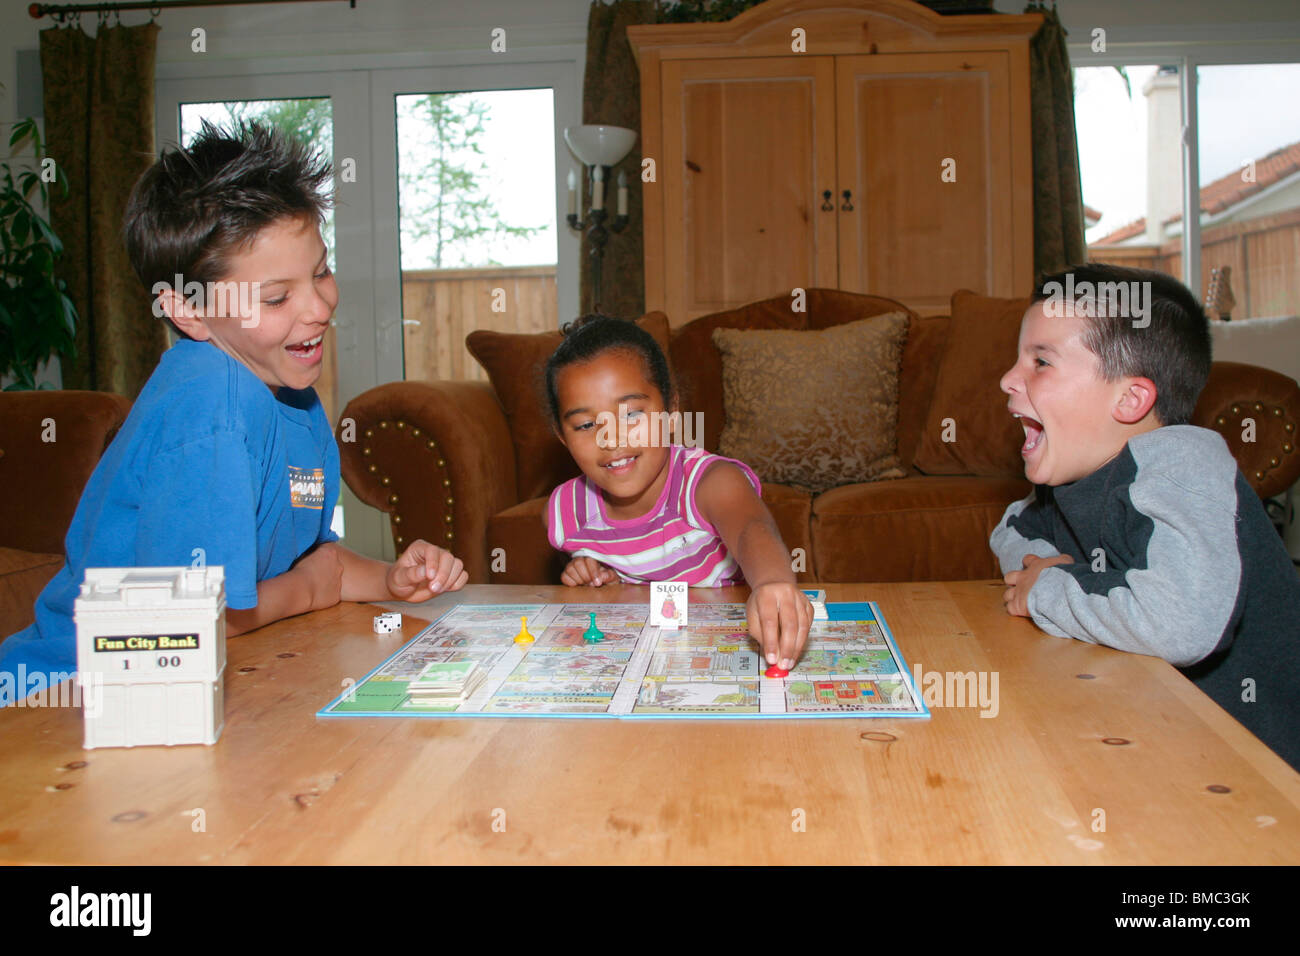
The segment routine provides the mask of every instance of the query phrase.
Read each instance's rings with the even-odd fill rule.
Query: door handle
[[[853,211],[854,207],[851,200],[851,190],[845,189],[842,194],[844,199],[843,203],[840,207],[842,211]]]
[[[834,206],[832,200],[833,193],[830,189],[823,191],[823,201],[821,207],[822,211],[834,211]]]

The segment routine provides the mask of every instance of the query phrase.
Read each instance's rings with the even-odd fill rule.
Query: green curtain
[[[1034,263],[1037,274],[1055,272],[1087,260],[1082,193],[1075,121],[1073,83],[1064,30],[1054,9],[1050,10],[1039,4],[1030,4],[1026,12],[1038,12],[1044,16],[1044,23],[1030,44],[1031,129],[1034,190]]]
[[[47,149],[68,187],[67,195],[51,199],[51,224],[66,246],[59,272],[79,313],[76,358],[63,360],[63,387],[111,391],[134,399],[168,344],[164,323],[152,316],[150,298],[131,269],[121,239],[122,218],[129,193],[138,176],[154,161],[154,71],[157,24],[136,26],[101,26],[92,38],[78,27],[45,29],[40,33]]]
[[[613,125],[641,131],[640,76],[626,33],[627,26],[657,22],[656,5],[648,0],[620,0],[609,5],[593,2],[589,14],[583,100],[583,124]],[[634,319],[644,313],[644,280],[641,172],[641,143],[639,137],[628,156],[611,171],[612,182],[607,184],[608,205],[612,210],[618,172],[626,172],[629,189],[627,226],[622,233],[611,233],[604,250],[602,270],[602,312]],[[589,242],[583,234],[579,293],[582,313],[591,312],[594,305]]]

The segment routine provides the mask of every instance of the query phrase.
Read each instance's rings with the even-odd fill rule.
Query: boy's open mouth
[[[1044,432],[1044,427],[1039,421],[1021,413],[1012,412],[1013,417],[1019,420],[1025,431],[1025,440],[1021,449],[1021,455],[1026,458],[1034,452],[1040,445]]]
[[[286,351],[298,359],[309,362],[314,361],[320,354],[323,348],[323,333],[314,338],[295,345],[286,346]]]

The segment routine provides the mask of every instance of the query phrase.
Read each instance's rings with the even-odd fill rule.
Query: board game
[[[814,621],[803,657],[785,678],[766,678],[756,644],[748,634],[744,604],[691,603],[688,626],[678,630],[650,626],[647,604],[456,605],[369,674],[319,711],[318,717],[425,717],[762,718],[926,717],[930,716],[876,602],[826,603],[827,619]],[[449,663],[475,661],[486,676],[463,700],[432,700],[414,695],[409,687],[446,671]],[[605,637],[598,644],[584,641],[591,614]],[[530,644],[514,643],[523,617],[536,640]]]

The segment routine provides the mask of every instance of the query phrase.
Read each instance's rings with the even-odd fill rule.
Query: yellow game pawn
[[[519,644],[529,644],[535,641],[534,636],[527,630],[526,617],[521,617],[521,629],[514,639],[514,643]]]

